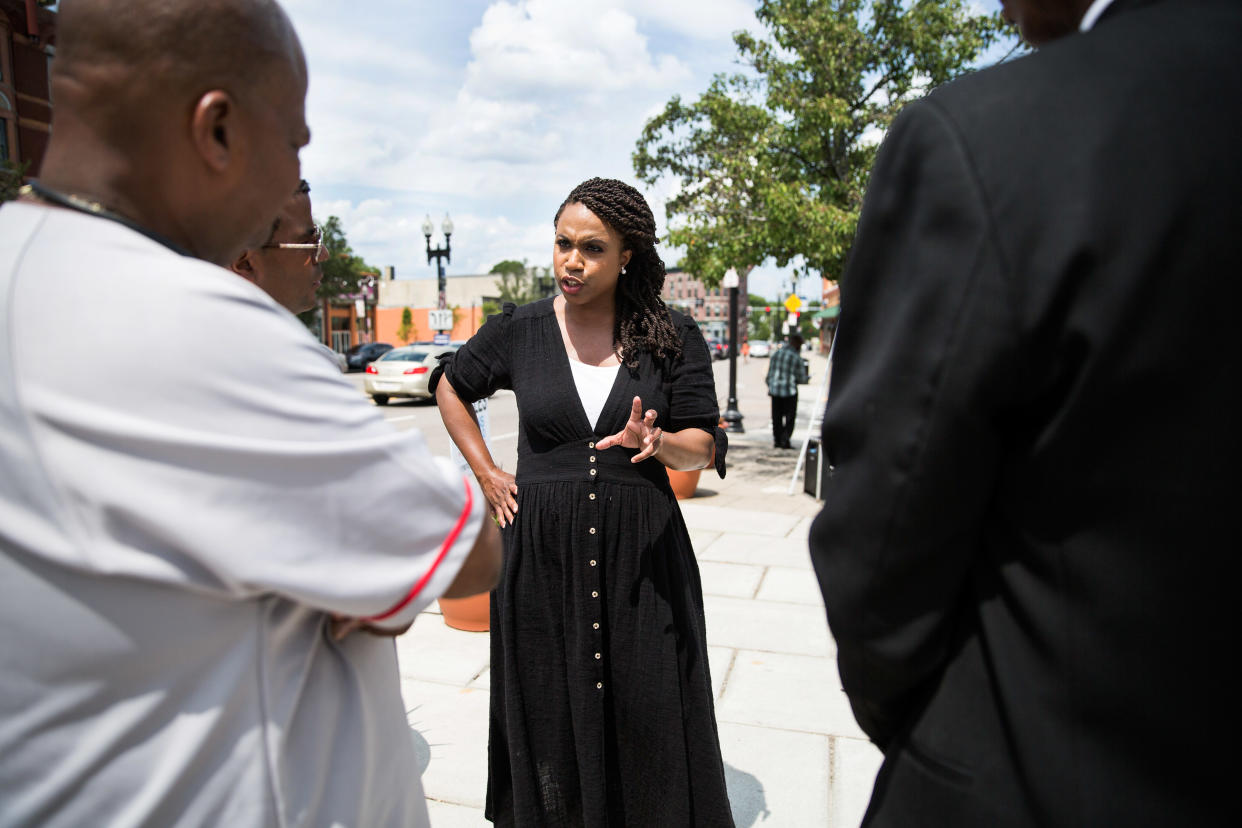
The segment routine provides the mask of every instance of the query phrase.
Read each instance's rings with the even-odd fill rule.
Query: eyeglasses
[[[314,241],[305,243],[285,242],[276,243],[272,242],[262,245],[263,248],[271,248],[301,250],[315,250],[314,259],[317,260],[323,257],[326,253],[326,249],[324,245],[324,234],[321,226],[316,225],[315,230]]]

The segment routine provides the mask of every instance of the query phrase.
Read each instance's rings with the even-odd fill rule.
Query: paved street
[[[799,453],[773,449],[765,377],[767,359],[738,360],[737,398],[746,433],[731,435],[728,474],[724,480],[705,472],[694,498],[681,503],[699,561],[705,594],[710,662],[731,804],[738,828],[753,826],[852,828],[860,823],[881,756],[854,723],[836,671],[835,652],[806,550],[807,532],[819,505],[793,476]],[[418,748],[433,826],[481,826],[486,774],[489,675],[487,634],[462,632],[445,627],[434,604],[397,643],[408,716]],[[399,428],[421,427],[434,453],[448,454],[448,442],[433,405],[397,402],[382,410]],[[512,395],[499,395],[490,403],[494,450],[502,462],[515,462],[516,412]],[[811,355],[812,381],[801,389],[795,446],[803,441],[826,368],[825,358]],[[728,400],[728,361],[713,364],[722,410]],[[361,374],[348,376],[361,388]]]
[[[417,428],[421,430],[432,453],[441,456],[450,456],[450,440],[442,424],[437,407],[429,401],[394,398],[385,406],[376,406],[387,420],[402,430]],[[488,414],[493,455],[501,466],[508,470],[516,469],[517,421],[516,401],[511,392],[501,391],[488,401]],[[362,393],[363,389],[364,373],[354,372],[343,375]]]
[[[765,436],[771,446],[770,407],[764,379],[768,363],[767,359],[754,358],[746,362],[738,360],[737,394],[746,434],[734,440],[757,441]],[[442,426],[436,406],[428,402],[395,398],[385,406],[379,407],[385,418],[401,429],[420,428],[433,454],[444,456],[449,454],[450,441]],[[513,469],[516,465],[517,419],[515,399],[510,392],[502,391],[489,401],[488,413],[493,454],[504,468]],[[811,383],[800,389],[799,426],[795,438],[800,443],[820,386],[822,371],[813,375]],[[729,364],[727,360],[713,362],[719,401],[723,412],[728,400]],[[344,375],[362,393],[364,375],[360,371]],[[812,363],[817,364],[822,357],[812,356]]]

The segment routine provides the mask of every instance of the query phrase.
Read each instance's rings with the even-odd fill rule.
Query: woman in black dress
[[[446,427],[475,474],[503,531],[506,559],[491,605],[491,707],[487,817],[500,826],[731,826],[732,822],[717,734],[708,664],[701,585],[690,539],[664,469],[699,469],[713,464],[723,477],[727,442],[721,429],[708,348],[694,321],[667,309],[659,297],[666,270],[655,249],[655,220],[641,193],[619,181],[593,178],[574,189],[556,214],[553,265],[562,295],[521,306],[508,305],[441,366],[435,393]],[[504,387],[514,390],[520,418],[517,477],[498,469],[483,441],[470,404]]]

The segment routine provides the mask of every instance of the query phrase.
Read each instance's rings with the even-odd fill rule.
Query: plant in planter
[[[703,469],[697,469],[682,471],[666,468],[671,487],[677,500],[689,499],[694,496]],[[708,463],[707,468],[711,468],[714,462],[714,447],[712,458]],[[726,425],[722,418],[719,423],[721,429]]]

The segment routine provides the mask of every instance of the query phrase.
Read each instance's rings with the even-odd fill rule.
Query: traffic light
[[[764,309],[764,313],[766,314],[771,312],[771,307],[767,305]]]

